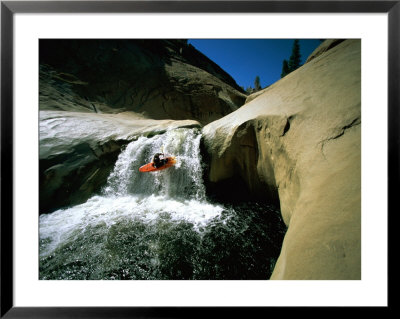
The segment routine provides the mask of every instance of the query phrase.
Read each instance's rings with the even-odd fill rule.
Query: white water
[[[207,203],[202,177],[202,170],[199,145],[201,136],[193,129],[175,129],[161,135],[157,135],[151,138],[141,137],[136,141],[130,143],[120,155],[101,195],[94,196],[85,203],[76,206],[40,216],[40,239],[47,240],[48,244],[42,247],[40,252],[41,256],[51,253],[59,244],[69,241],[73,241],[75,236],[89,227],[94,227],[98,225],[109,227],[118,222],[131,219],[139,219],[147,223],[154,222],[160,215],[169,214],[172,221],[184,220],[192,223],[197,230],[204,226],[211,220],[221,214],[223,207]],[[156,172],[142,173],[138,171],[139,167],[151,161],[153,155],[161,150],[167,155],[177,156],[177,164],[170,168]]]

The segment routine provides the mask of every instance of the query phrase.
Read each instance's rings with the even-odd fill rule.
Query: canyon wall
[[[357,40],[346,40],[328,48],[326,44],[306,64],[266,89],[249,98],[244,106],[221,119],[203,127],[204,145],[210,159],[210,165],[207,177],[211,184],[218,185],[230,180],[241,180],[259,199],[275,202],[280,206],[282,216],[288,228],[280,256],[270,279],[361,279],[361,42]]]

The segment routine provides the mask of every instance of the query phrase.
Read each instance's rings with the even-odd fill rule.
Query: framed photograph
[[[1,317],[12,318],[44,317],[107,318],[221,316],[257,311],[263,314],[298,308],[323,310],[344,307],[389,308],[388,237],[389,213],[397,206],[394,201],[399,183],[399,35],[400,1],[1,1]]]

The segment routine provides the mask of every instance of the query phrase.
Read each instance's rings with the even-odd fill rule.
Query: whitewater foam
[[[195,129],[177,129],[151,138],[141,137],[136,141],[130,143],[120,155],[102,193],[91,198],[86,203],[40,216],[40,239],[49,241],[42,248],[40,254],[45,255],[52,251],[61,243],[73,240],[75,236],[88,227],[93,227],[101,225],[107,228],[118,222],[139,219],[144,222],[149,223],[156,221],[159,216],[168,215],[171,221],[185,221],[193,224],[194,229],[199,230],[211,220],[220,216],[224,209],[222,206],[209,203],[206,199],[204,186],[202,178],[202,169],[200,153],[200,133]],[[140,166],[151,161],[153,155],[161,151],[168,155],[174,155],[177,159],[177,164],[165,170],[149,173],[144,173],[137,171]]]

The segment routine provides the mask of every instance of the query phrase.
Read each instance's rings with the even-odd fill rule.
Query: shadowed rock
[[[201,127],[198,122],[190,120],[182,121],[145,119],[131,112],[127,112],[116,114],[100,114],[60,111],[40,111],[40,146],[39,173],[40,213],[48,213],[62,207],[83,203],[95,193],[99,192],[106,182],[108,177],[123,146],[136,139],[140,136],[151,136],[164,133],[167,129]]]
[[[178,127],[199,127],[234,111],[244,103],[245,96],[232,78],[217,65],[184,40],[47,40],[40,40],[39,68],[40,148],[39,170],[40,180],[40,213],[46,213],[61,207],[81,203],[100,190],[104,184],[123,146],[141,135],[150,136]]]
[[[243,105],[246,97],[242,90],[229,75],[209,59],[183,40],[40,40],[40,110],[61,110],[87,112],[114,113],[125,111],[132,111],[153,119],[196,120],[205,125],[228,114]]]

